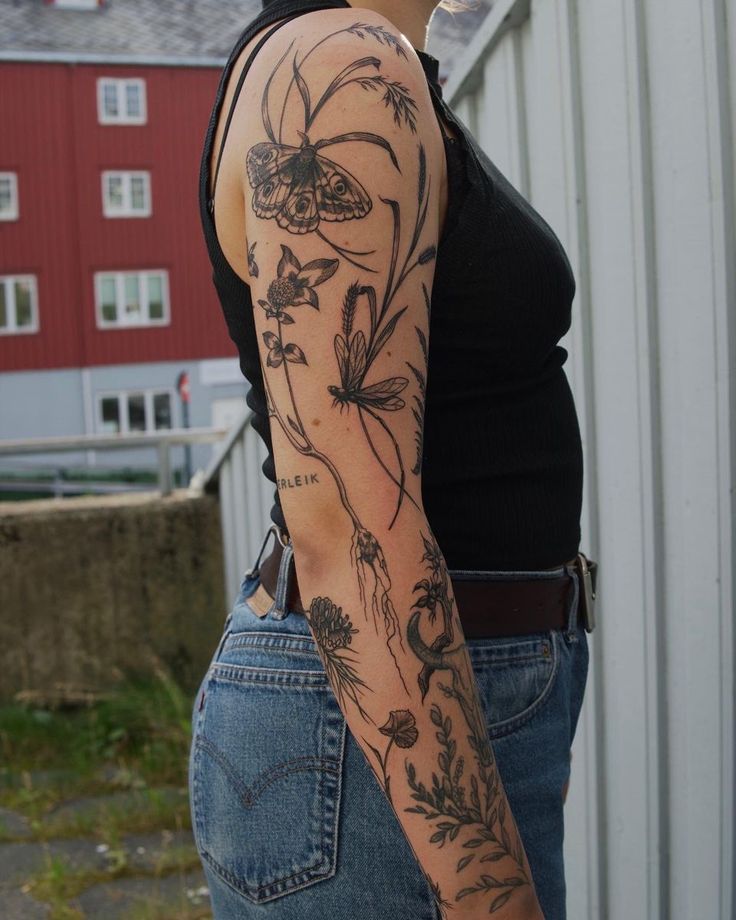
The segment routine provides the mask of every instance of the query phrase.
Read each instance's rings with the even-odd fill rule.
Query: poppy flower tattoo
[[[380,732],[390,738],[397,747],[406,749],[412,747],[415,743],[418,737],[418,732],[415,719],[412,713],[407,710],[395,710],[390,712],[389,718],[385,724],[379,728]]]
[[[379,778],[387,798],[391,801],[390,784],[390,778],[387,772],[388,758],[392,745],[404,749],[408,749],[414,746],[418,738],[418,732],[414,715],[408,710],[392,710],[385,724],[379,727],[379,732],[390,739],[385,751],[383,754],[368,742],[363,739],[376,757],[380,766],[381,774]]]

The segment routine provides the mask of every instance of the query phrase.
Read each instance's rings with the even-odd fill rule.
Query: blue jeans
[[[190,767],[190,793],[195,839],[209,885],[215,920],[306,920],[436,920],[439,916],[429,887],[414,858],[397,819],[342,716],[303,615],[286,611],[285,618],[259,617],[247,602],[259,585],[258,574],[245,577],[195,702]],[[578,576],[573,567],[565,567],[574,581],[567,628],[511,638],[479,638],[467,640],[501,777],[525,846],[545,920],[565,919],[565,885],[563,859],[563,790],[570,774],[570,749],[583,697],[588,665],[587,635],[576,619]],[[451,572],[452,578],[558,578],[560,569],[549,572]],[[286,597],[282,575],[275,595]]]

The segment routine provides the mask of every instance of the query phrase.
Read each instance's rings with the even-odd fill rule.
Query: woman
[[[238,40],[223,73],[203,152],[199,202],[216,286],[250,389],[248,401],[270,454],[263,471],[276,485],[273,549],[247,572],[195,704],[190,778],[195,833],[217,920],[254,917],[430,920],[438,917],[564,918],[563,810],[572,741],[586,680],[591,586],[579,545],[582,468],[580,434],[558,340],[568,330],[575,283],[564,250],[548,225],[504,178],[442,101],[436,60],[423,50],[434,0],[365,0],[358,9],[346,0],[271,0]]]

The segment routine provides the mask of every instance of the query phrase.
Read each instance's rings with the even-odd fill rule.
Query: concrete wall
[[[182,490],[162,500],[156,493],[98,498],[81,498],[0,505],[0,700],[10,698],[18,691],[50,692],[57,684],[76,689],[104,690],[129,672],[150,672],[160,660],[186,686],[193,689],[205,670],[220,635],[230,598],[223,597],[223,560],[218,499],[210,496],[191,498]]]

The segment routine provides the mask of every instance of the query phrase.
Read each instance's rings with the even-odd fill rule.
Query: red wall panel
[[[0,169],[19,172],[20,221],[0,224],[0,273],[35,273],[39,280],[40,332],[35,335],[0,336],[0,369],[10,370],[232,356],[234,352],[215,295],[198,212],[197,190],[200,153],[219,75],[217,69],[21,63],[0,63],[0,125]],[[152,328],[102,330],[95,327],[94,272],[104,270],[162,269],[169,271],[171,326]],[[139,169],[151,171],[153,213],[150,218],[108,219],[102,213],[101,172],[107,169]],[[96,79],[103,77],[144,77],[147,91],[147,124],[139,126],[103,125],[98,124]]]

